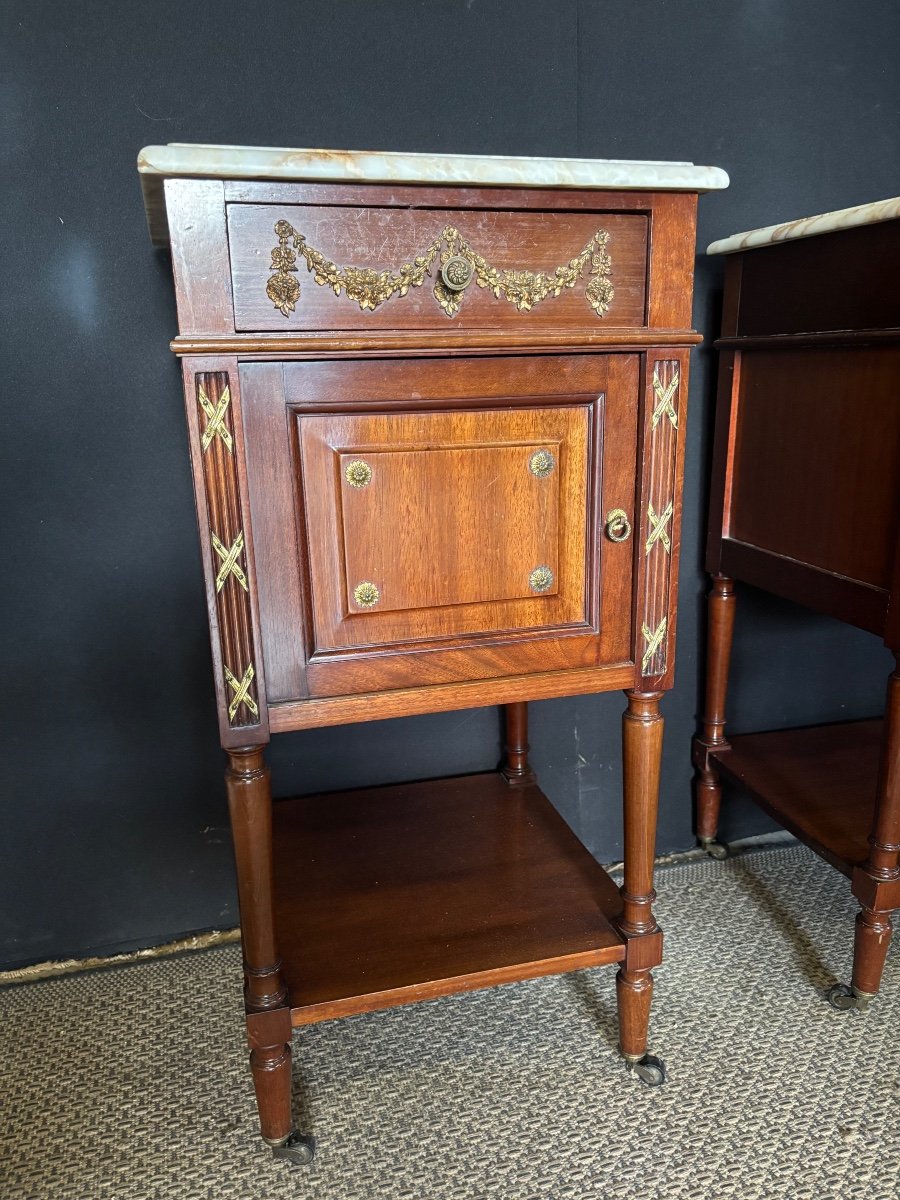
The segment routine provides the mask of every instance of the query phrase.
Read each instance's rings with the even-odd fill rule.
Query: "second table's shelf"
[[[710,753],[722,773],[747,789],[768,814],[847,876],[851,876],[853,867],[865,861],[868,853],[868,836],[872,825],[883,723],[880,719],[733,736],[728,747]]]
[[[537,786],[510,787],[500,775],[493,773],[280,801],[274,805],[274,847],[276,886],[276,929],[291,999],[293,1024],[300,1025],[460,991],[621,961],[626,947],[613,923],[622,908],[617,887],[564,822]]]

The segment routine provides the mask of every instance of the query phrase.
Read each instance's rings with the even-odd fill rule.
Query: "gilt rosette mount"
[[[584,297],[598,318],[607,312],[614,296],[611,259],[607,251],[609,232],[599,229],[577,255],[551,272],[493,267],[464,240],[457,229],[448,225],[424,252],[394,271],[351,266],[339,266],[307,243],[305,236],[282,218],[273,227],[279,243],[271,252],[271,272],[265,294],[285,317],[294,311],[302,293],[298,277],[301,259],[317,285],[330,288],[338,298],[343,294],[363,310],[373,311],[390,298],[406,296],[410,289],[422,286],[427,279],[434,279],[433,296],[450,319],[460,311],[466,289],[473,280],[478,286],[526,313],[548,297],[558,297],[564,288],[572,288],[587,274]]]

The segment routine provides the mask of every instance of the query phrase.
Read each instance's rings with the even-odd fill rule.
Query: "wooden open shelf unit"
[[[709,252],[726,256],[706,566],[713,580],[708,605],[708,647],[703,718],[693,745],[698,840],[717,858],[728,852],[717,841],[723,775],[748,789],[762,808],[848,878],[857,904],[851,981],[834,983],[826,998],[839,1011],[864,1011],[878,992],[892,935],[892,913],[900,908],[900,518],[900,410],[896,383],[900,369],[900,330],[897,325],[895,264],[900,260],[900,219],[877,204],[831,214],[718,241]],[[883,719],[730,737],[726,721],[729,666],[740,591],[745,583],[882,638],[896,660],[887,682]],[[800,656],[784,646],[780,689],[787,704],[802,676]]]
[[[624,960],[625,940],[614,927],[623,905],[617,888],[535,785],[513,787],[497,772],[279,801],[274,806],[275,921],[295,1026],[437,996]]]

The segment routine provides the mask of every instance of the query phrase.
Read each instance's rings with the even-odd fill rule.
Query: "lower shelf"
[[[866,859],[874,809],[883,723],[880,719],[736,736],[730,739],[730,748],[715,751],[711,755],[723,774],[745,787],[768,814],[847,876]]]
[[[295,1026],[491,985],[621,961],[626,949],[613,924],[621,909],[617,887],[578,840],[537,786],[510,787],[500,775],[493,773],[275,802],[274,813],[276,928]]]

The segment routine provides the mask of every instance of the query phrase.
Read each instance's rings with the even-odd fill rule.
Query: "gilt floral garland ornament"
[[[552,272],[500,269],[491,265],[464,240],[457,229],[448,225],[424,252],[392,272],[352,266],[340,267],[307,243],[306,238],[286,220],[279,220],[273,227],[279,243],[271,252],[271,273],[265,292],[276,308],[286,317],[294,311],[300,298],[299,263],[302,259],[317,285],[330,288],[338,298],[342,293],[364,311],[372,311],[394,296],[402,297],[432,277],[432,267],[439,266],[432,294],[450,319],[459,313],[468,279],[525,313],[550,296],[558,297],[564,288],[573,288],[588,270],[585,298],[598,317],[607,312],[613,299],[612,266],[607,249],[609,233],[598,229],[578,255]],[[470,267],[467,282],[457,286],[467,273],[459,271],[459,259]]]

